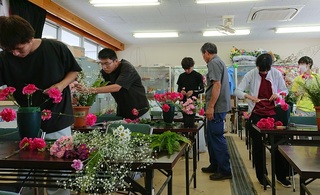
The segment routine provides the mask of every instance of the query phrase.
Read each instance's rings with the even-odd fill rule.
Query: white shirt
[[[250,94],[251,96],[258,97],[259,90],[261,83],[261,75],[260,77],[258,68],[255,68],[245,74],[242,80],[238,86],[235,90],[234,93],[238,98],[243,99],[245,98],[245,94]],[[274,94],[278,94],[278,95],[282,92],[288,94],[288,90],[285,84],[282,73],[278,70],[275,68],[271,67],[270,72],[269,70],[265,79],[271,82],[272,93]],[[251,113],[256,103],[251,100],[248,100],[248,112]]]

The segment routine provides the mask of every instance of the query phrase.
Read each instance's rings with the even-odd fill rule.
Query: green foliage
[[[285,98],[285,102],[287,102],[287,103],[292,105],[296,103],[297,99],[297,98],[294,93],[293,93],[290,89],[288,94]]]
[[[302,88],[306,93],[312,102],[314,106],[320,106],[320,87],[319,78],[317,77],[315,77],[312,81],[311,83],[307,82],[298,82],[299,86],[303,87]]]
[[[73,96],[74,99],[75,97],[77,104],[77,106],[92,106],[96,98],[97,94],[93,93],[81,93],[77,91],[76,91],[72,94]],[[102,74],[99,74],[96,79],[91,86],[92,87],[99,87],[104,86],[108,84],[108,82],[104,81],[104,80],[101,75]],[[86,76],[82,70],[78,75],[77,80],[79,83],[85,85],[83,86],[88,86],[87,79],[86,81]]]
[[[186,143],[190,145],[191,143],[191,141],[187,138],[177,133],[169,131],[167,131],[161,134],[153,134],[151,137],[152,141],[150,146],[155,150],[160,152],[163,151],[167,151],[169,155],[172,155],[175,151],[179,151],[180,149],[180,143]]]

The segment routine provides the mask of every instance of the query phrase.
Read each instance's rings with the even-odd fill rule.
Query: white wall
[[[156,64],[163,65],[180,66],[181,59],[187,56],[192,57],[195,61],[196,65],[205,65],[200,50],[203,43],[194,43],[190,44],[170,44],[148,45],[126,45],[125,50],[117,53],[119,59],[123,58],[131,62],[135,66],[141,65],[144,66],[148,66]],[[313,58],[315,66],[320,68],[320,38],[318,39],[297,39],[287,40],[261,41],[239,42],[216,42],[218,50],[218,54],[220,57],[227,65],[232,63],[229,57],[231,49],[234,46],[239,49],[244,49],[247,51],[259,50],[260,48],[274,53],[280,55],[281,59],[284,59],[292,54],[299,56],[307,55]]]

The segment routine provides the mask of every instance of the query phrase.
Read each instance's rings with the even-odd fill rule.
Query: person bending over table
[[[73,115],[71,100],[71,94],[69,84],[76,79],[78,72],[82,70],[66,45],[56,40],[34,38],[35,32],[31,25],[24,19],[16,15],[12,15],[8,17],[4,16],[0,16],[0,45],[3,50],[0,54],[0,86],[5,85],[15,87],[16,91],[13,95],[18,104],[22,107],[29,105],[27,96],[22,94],[22,88],[28,84],[32,84],[45,91],[51,88],[55,88],[62,92],[62,101],[58,104],[53,104],[50,102],[43,103],[48,96],[39,90],[32,95],[32,101],[33,105],[40,105],[41,110],[46,109],[50,110],[55,113],[63,113],[66,115],[61,115],[53,114],[50,120],[41,121],[41,128],[46,134],[45,138],[53,140],[65,136],[71,135],[71,126],[74,121],[74,117],[69,117]],[[70,190],[47,188],[47,195],[70,195]],[[23,195],[29,192],[22,192]],[[31,190],[31,194],[35,194]]]
[[[86,90],[90,93],[111,93],[115,100],[117,104],[117,115],[127,119],[146,118],[150,118],[149,108],[149,104],[144,86],[142,84],[141,78],[140,76],[134,67],[129,61],[123,59],[119,61],[114,50],[107,48],[103,48],[98,54],[99,64],[102,68],[100,71],[104,80],[110,82],[105,86],[95,88],[91,88],[87,89],[83,86],[77,83],[76,86],[79,90],[86,91]],[[132,109],[137,109],[138,113],[134,113]]]
[[[262,118],[266,118],[268,117],[276,119],[275,101],[281,92],[288,94],[288,90],[286,87],[285,82],[280,71],[272,67],[273,61],[271,54],[266,53],[258,56],[256,60],[256,67],[244,75],[244,76],[234,93],[237,97],[242,99],[246,98],[248,101],[248,112],[251,113],[248,122],[249,124],[245,126],[249,129],[249,134],[252,139],[252,151],[254,166],[255,166],[256,176],[260,184],[263,185],[263,179],[264,175],[263,170],[263,160],[262,150],[265,149],[263,145],[262,138],[259,132],[253,129],[252,124],[256,124]],[[275,166],[276,168],[275,173],[279,182],[285,187],[290,187],[291,185],[290,181],[286,179],[289,170],[287,161],[283,157],[277,149],[275,155],[276,162]]]

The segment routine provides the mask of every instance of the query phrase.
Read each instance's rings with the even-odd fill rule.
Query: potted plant
[[[28,84],[22,88],[22,94],[26,95],[26,101],[25,105],[18,105],[14,98],[14,93],[17,93],[15,87],[8,86],[0,92],[0,100],[4,100],[7,99],[12,100],[14,104],[18,106],[18,112],[10,108],[5,108],[0,112],[0,116],[4,121],[9,122],[15,120],[17,117],[17,125],[19,130],[20,138],[28,137],[30,138],[39,137],[40,132],[41,120],[49,120],[47,113],[50,113],[50,117],[51,115],[51,111],[45,109],[41,111],[41,106],[52,98],[53,103],[59,104],[62,99],[62,94],[59,90],[55,88],[51,88],[47,91],[48,95],[48,98],[44,100],[44,102],[39,105],[34,105],[32,96],[37,94],[35,93],[43,93],[43,90],[40,89],[33,84]]]
[[[154,97],[155,100],[161,108],[163,112],[163,118],[166,123],[172,123],[174,116],[175,108],[178,101],[183,99],[183,95],[181,93],[175,92],[166,92],[168,93],[160,94],[155,94]]]
[[[108,84],[108,82],[105,82],[100,73],[97,76],[96,80],[91,84],[87,78],[89,78],[93,76],[89,76],[84,73],[84,71],[81,71],[78,75],[77,80],[70,84],[70,85],[72,97],[73,109],[75,117],[74,127],[85,127],[86,125],[86,116],[88,115],[90,107],[92,106],[95,101],[97,94],[95,93],[91,93],[81,92],[77,90],[74,86],[79,83],[80,84],[84,86],[99,87],[104,86]]]
[[[320,117],[319,119],[320,113],[320,82],[317,76],[313,78],[315,79],[309,79],[309,81],[307,82],[298,82],[299,86],[302,88],[305,93],[305,95],[308,95],[314,106],[316,113],[318,129],[319,131],[320,125]]]
[[[151,144],[150,146],[152,147],[153,151],[159,152],[163,151],[167,151],[169,156],[173,154],[175,151],[179,151],[180,147],[180,143],[186,143],[190,145],[191,143],[191,141],[187,138],[175,132],[167,131],[166,132],[159,134],[152,134],[151,139]]]
[[[188,99],[184,102],[181,101],[178,106],[179,110],[180,111],[181,111],[183,115],[184,127],[193,127],[194,125],[195,120],[195,116],[198,112],[199,115],[204,115],[204,110],[203,106],[204,106],[203,102],[201,100],[194,96],[190,97],[192,98],[186,98]]]

